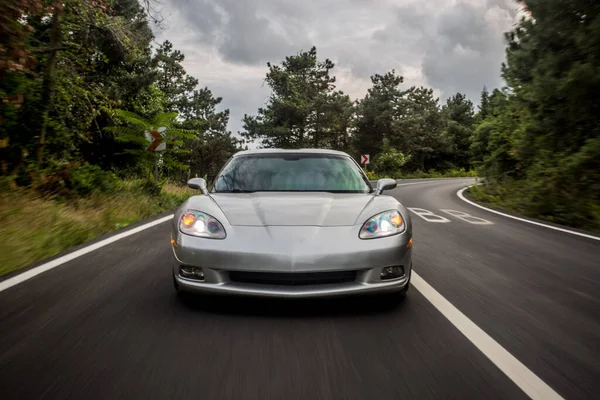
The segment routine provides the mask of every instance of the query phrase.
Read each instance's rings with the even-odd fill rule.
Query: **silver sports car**
[[[396,188],[396,180],[380,179],[375,190],[356,161],[345,152],[311,149],[294,150],[262,149],[237,152],[224,166],[215,179],[212,188],[208,190],[206,180],[199,178],[191,179],[187,185],[203,193],[190,197],[177,211],[173,219],[171,240],[174,256],[173,279],[178,294],[203,293],[219,293],[283,297],[308,297],[344,295],[366,293],[388,293],[398,299],[403,298],[409,287],[412,267],[412,223],[407,209],[393,197],[381,194],[385,190]]]

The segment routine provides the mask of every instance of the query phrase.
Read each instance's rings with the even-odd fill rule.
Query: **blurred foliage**
[[[521,3],[530,14],[521,21],[517,27],[506,35],[508,41],[507,60],[502,69],[508,88],[490,93],[483,91],[478,124],[473,135],[472,152],[474,163],[486,178],[486,185],[472,192],[478,197],[526,215],[573,226],[596,230],[600,228],[600,216],[598,212],[600,201],[600,73],[600,3],[571,0],[566,2],[529,0]]]
[[[160,155],[160,175],[183,183],[191,173],[202,174],[227,160],[242,145],[226,129],[229,116],[229,110],[217,111],[221,98],[215,99],[209,89],[196,90],[198,80],[188,75],[182,65],[185,56],[168,41],[152,48],[153,35],[148,24],[149,15],[137,0],[94,1],[88,0],[69,0],[61,2],[46,2],[22,0],[10,0],[0,6],[2,22],[0,45],[0,145],[1,175],[17,177],[14,184],[34,188],[52,185],[61,178],[49,176],[58,172],[56,164],[95,165],[120,177],[136,176],[145,178],[153,173],[154,157],[146,151],[145,126],[139,121],[167,125],[167,150]],[[200,147],[207,153],[214,147],[215,151],[210,160],[192,160],[191,154]]]
[[[0,275],[63,251],[72,246],[81,244],[97,236],[123,227],[161,212],[171,210],[178,206],[196,191],[170,183],[158,184],[151,180],[136,179],[132,180],[120,181],[118,190],[107,190],[96,187],[84,197],[80,197],[65,201],[50,200],[29,190],[21,189],[0,192]],[[86,167],[76,175],[86,175],[84,179],[76,178],[79,188],[91,187],[90,180],[100,177],[94,167]]]
[[[111,172],[102,170],[99,166],[87,164],[81,167],[71,170],[70,189],[79,195],[83,196],[87,196],[95,191],[104,192],[104,193],[118,190],[120,183],[119,179]]]

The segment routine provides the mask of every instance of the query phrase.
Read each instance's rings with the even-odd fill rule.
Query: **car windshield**
[[[372,191],[370,184],[358,166],[353,160],[346,156],[325,154],[268,154],[241,156],[233,158],[224,168],[214,181],[213,192],[242,192],[275,191],[355,193],[368,193]]]

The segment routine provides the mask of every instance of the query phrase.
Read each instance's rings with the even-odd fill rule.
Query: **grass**
[[[497,209],[547,222],[554,223],[574,228],[585,230],[596,233],[600,233],[600,206],[596,205],[592,205],[592,209],[585,212],[585,216],[580,218],[570,218],[563,216],[556,212],[544,214],[540,213],[525,200],[522,193],[523,188],[514,187],[508,188],[500,186],[494,186],[478,185],[470,188],[464,192],[468,198],[481,204],[491,206]]]
[[[188,188],[166,183],[158,194],[153,195],[145,191],[141,181],[124,181],[119,190],[109,193],[94,193],[88,197],[67,201],[42,197],[34,191],[21,189],[0,193],[0,276],[61,252],[69,248],[86,242],[100,235],[126,226],[132,223],[177,207],[187,198],[197,192]]]

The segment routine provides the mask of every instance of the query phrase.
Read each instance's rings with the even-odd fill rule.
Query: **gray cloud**
[[[500,69],[504,56],[505,43],[503,33],[508,30],[516,19],[517,9],[515,3],[510,0],[464,1],[459,0],[447,7],[436,7],[430,3],[408,4],[399,6],[396,11],[396,20],[372,36],[375,41],[390,45],[399,38],[403,38],[410,59],[419,61],[422,76],[428,85],[439,90],[443,99],[457,92],[464,93],[477,104],[479,100],[479,95],[483,86],[497,87],[503,84],[500,74]]]
[[[354,97],[362,97],[370,85],[370,76],[394,69],[405,77],[405,86],[423,85],[432,87],[443,99],[457,92],[465,93],[477,105],[482,86],[501,87],[500,67],[504,57],[504,32],[511,29],[517,18],[516,3],[512,0],[328,0],[208,0],[163,0],[168,29],[157,32],[157,41],[168,39],[186,54],[185,68],[200,81],[200,85],[209,87],[216,95],[224,97],[223,106],[231,109],[230,129],[235,133],[240,129],[243,113],[253,114],[264,103],[269,93],[268,88],[262,86],[267,69],[266,62],[278,63],[288,56],[316,45],[320,57],[333,59],[337,66],[333,71],[338,79],[338,87]]]
[[[255,82],[247,81],[233,85],[226,81],[222,83],[216,83],[209,86],[215,97],[224,97],[220,109],[227,108],[230,110],[230,119],[228,127],[230,131],[235,134],[242,130],[242,119],[245,114],[254,115],[258,108],[264,105],[267,98],[270,92],[267,86],[260,81]]]
[[[292,2],[288,3],[275,1],[235,0],[171,0],[172,5],[181,11],[180,15],[195,32],[200,43],[216,47],[224,59],[233,63],[257,65],[280,58],[284,55],[297,52],[299,46],[311,46],[302,22],[303,11]]]
[[[501,64],[505,57],[504,53],[505,45],[502,28],[506,22],[513,20],[515,15],[505,2],[497,0],[488,2],[488,7],[477,7],[468,3],[460,3],[455,7],[440,14],[438,18],[436,34],[427,47],[427,51],[422,64],[424,75],[431,86],[441,88],[444,94],[448,96],[460,91],[477,102],[483,85],[490,87],[497,87],[503,84],[500,74],[501,70]]]

